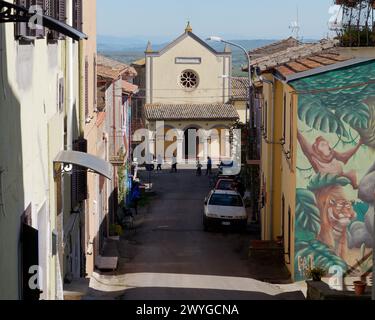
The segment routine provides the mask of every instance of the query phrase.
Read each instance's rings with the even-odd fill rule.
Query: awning
[[[15,22],[29,22],[31,18],[35,15],[34,13],[30,13],[28,9],[24,7],[10,3],[6,1],[0,0],[0,23]],[[35,24],[41,21],[42,26],[47,28],[58,32],[74,39],[78,41],[78,40],[87,39],[87,35],[60,21],[49,16],[37,14],[41,19],[34,19]]]
[[[95,156],[85,153],[74,151],[61,151],[58,155],[54,161],[54,163],[70,164],[80,166],[99,174],[111,180],[113,172],[112,165],[104,160]]]

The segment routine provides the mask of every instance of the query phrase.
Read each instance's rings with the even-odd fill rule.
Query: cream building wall
[[[149,46],[146,52],[146,104],[168,104],[179,105],[184,104],[193,105],[216,104],[225,104],[229,103],[230,97],[230,85],[232,69],[232,57],[231,52],[217,52],[210,47],[200,39],[187,29],[182,35],[159,52],[153,52]],[[197,119],[194,120],[183,119],[174,121],[165,121],[165,128],[173,128],[177,130],[179,138],[178,157],[180,163],[185,154],[184,139],[184,133],[187,129],[192,128],[210,130],[214,128],[230,128],[234,121],[226,119],[211,120]],[[181,75],[185,70],[190,70],[197,74],[198,78],[198,86],[194,89],[186,89],[181,85],[180,80]],[[155,130],[156,125],[154,121],[146,121],[146,126],[151,130]],[[211,149],[219,156],[214,160],[218,161],[220,156],[220,147],[213,145]],[[155,148],[155,137],[151,139],[151,144],[150,149],[152,153]],[[206,156],[202,152],[199,156],[203,161],[206,160]],[[170,145],[167,141],[165,149]]]
[[[159,53],[146,53],[146,75],[147,99],[146,103],[172,103],[189,104],[212,103],[225,103],[229,100],[230,78],[223,78],[223,75],[230,75],[232,67],[231,64],[231,53],[215,54],[192,37],[189,33],[185,33],[181,38]],[[199,80],[199,84],[197,89],[190,91],[183,88],[180,84],[179,80],[181,73],[185,70],[193,70],[198,74]],[[176,58],[200,58],[202,63],[198,64],[176,63]]]
[[[88,35],[88,40],[82,43],[81,68],[81,95],[85,98],[82,102],[81,109],[82,114],[81,121],[84,136],[88,143],[88,153],[99,157],[105,159],[106,154],[102,155],[101,145],[103,142],[103,130],[97,125],[98,115],[96,111],[97,105],[97,79],[96,64],[97,60],[96,21],[96,1],[90,0],[83,0],[83,32]],[[94,269],[94,257],[91,253],[93,250],[93,244],[98,231],[95,213],[99,194],[98,195],[99,176],[95,174],[88,174],[88,198],[85,203],[85,219],[82,233],[84,239],[82,245],[86,255],[86,273],[90,276]],[[86,119],[85,110],[86,98],[88,106],[88,116]],[[87,63],[87,75],[85,71],[86,65]]]
[[[57,295],[57,283],[56,256],[52,256],[52,231],[56,229],[56,185],[54,181],[53,161],[59,152],[65,149],[64,132],[65,104],[59,110],[59,82],[61,78],[66,88],[65,79],[66,52],[65,40],[52,44],[43,39],[34,40],[31,44],[21,44],[14,38],[14,24],[0,24],[0,57],[1,61],[0,78],[0,161],[1,177],[0,250],[0,299],[17,299],[21,298],[20,259],[20,239],[21,215],[31,203],[32,227],[39,230],[39,262],[43,272],[43,299],[55,299]],[[74,76],[74,102],[79,104],[78,72]],[[78,47],[75,43],[73,60],[78,58]],[[75,119],[79,119],[78,110]]]

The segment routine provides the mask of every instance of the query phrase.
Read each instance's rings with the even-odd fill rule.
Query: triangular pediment
[[[185,32],[179,37],[173,41],[161,50],[157,52],[153,52],[152,55],[157,55],[159,56],[164,54],[179,44],[184,40],[189,37],[198,43],[203,47],[205,48],[213,54],[216,55],[227,55],[231,53],[225,52],[219,52],[217,51],[200,38],[193,33],[191,32]]]

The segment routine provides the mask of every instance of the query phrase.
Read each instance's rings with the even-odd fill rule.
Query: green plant
[[[309,268],[306,272],[306,278],[311,279],[314,281],[321,281],[321,278],[327,275],[327,270],[321,267],[315,267],[313,268]]]

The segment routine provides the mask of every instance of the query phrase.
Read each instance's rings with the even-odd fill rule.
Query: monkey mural
[[[315,173],[328,174],[336,174],[336,175],[348,178],[350,180],[353,187],[356,191],[358,188],[358,182],[356,172],[352,171],[345,173],[342,164],[346,165],[349,161],[356,153],[359,149],[363,143],[361,139],[358,144],[358,145],[349,151],[340,153],[333,149],[331,147],[326,139],[322,137],[318,137],[313,145],[309,144],[309,143],[302,134],[298,130],[298,140],[303,152],[311,164],[315,172]]]
[[[321,229],[318,240],[333,248],[336,254],[345,260],[348,246],[347,230],[352,221],[356,219],[357,215],[353,208],[353,204],[347,200],[342,187],[338,186],[329,186],[321,188],[315,191],[317,203],[321,216]],[[298,134],[298,140],[302,150],[312,166],[316,174],[332,174],[349,179],[353,188],[357,190],[359,186],[356,171],[344,172],[343,164],[347,164],[351,158],[355,155],[363,143],[360,140],[357,146],[346,152],[338,152],[332,148],[327,140],[322,137],[318,137],[312,146],[299,131]]]

